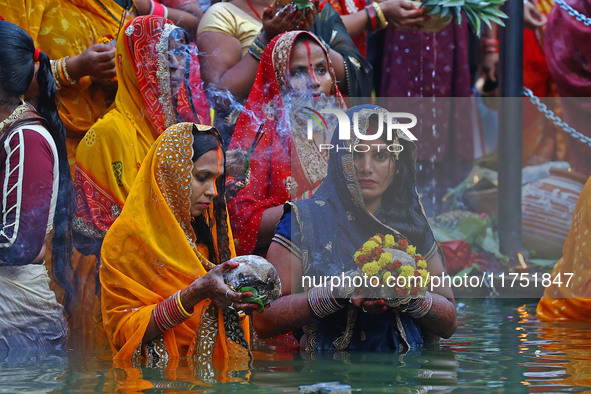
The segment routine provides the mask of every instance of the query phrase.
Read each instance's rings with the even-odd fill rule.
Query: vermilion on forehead
[[[310,71],[314,69],[313,63],[312,65],[311,52],[309,42],[310,41],[304,41],[305,47],[306,45],[308,59],[309,67]],[[317,82],[317,80],[314,71],[313,73],[312,71],[311,76],[313,82]]]

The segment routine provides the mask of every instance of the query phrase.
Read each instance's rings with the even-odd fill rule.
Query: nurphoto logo
[[[323,114],[335,115],[338,121],[338,139],[342,141],[351,141],[351,129],[357,139],[365,141],[373,141],[381,139],[385,131],[387,141],[397,141],[396,136],[396,130],[400,130],[406,137],[412,141],[418,140],[409,129],[413,127],[417,124],[417,119],[415,115],[405,112],[391,112],[383,110],[372,110],[364,111],[361,123],[359,118],[360,112],[356,112],[353,116],[352,125],[348,116],[343,110],[334,108],[324,109],[317,111],[311,108],[306,107],[311,118],[307,120],[307,137],[309,141],[314,141],[314,121],[321,127],[319,128],[328,130],[328,125]],[[323,143],[318,146],[319,151],[334,149],[361,152],[367,152],[371,149],[369,145],[360,143],[341,146],[331,144]],[[373,116],[377,116],[377,130],[372,135],[366,130],[361,130],[359,123],[368,124],[369,118]],[[403,146],[396,142],[385,146],[388,151],[394,153],[403,151]],[[403,120],[408,120],[408,122],[402,123]]]

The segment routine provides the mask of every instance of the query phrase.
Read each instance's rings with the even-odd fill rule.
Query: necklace
[[[208,271],[217,266],[211,262],[202,255],[199,250],[197,245],[195,244],[193,244],[194,251],[196,252],[198,258],[202,263],[204,266],[204,268]]]
[[[251,0],[246,0],[247,3],[253,12],[254,12],[258,19],[262,19],[261,16],[254,7],[250,1]]]

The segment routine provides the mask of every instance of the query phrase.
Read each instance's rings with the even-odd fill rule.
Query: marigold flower
[[[419,268],[423,268],[423,269],[427,267],[427,262],[423,259],[422,259],[418,261],[417,266]]]
[[[414,268],[410,266],[405,265],[400,268],[400,275],[407,277],[410,277],[414,275]]]
[[[383,274],[382,279],[383,283],[388,284],[387,280],[388,280],[389,277],[392,277],[392,274],[388,271],[387,271]]]
[[[408,241],[406,239],[402,238],[403,239],[399,239],[397,243],[400,250],[406,250],[408,246]]]
[[[365,253],[370,253],[371,251],[379,246],[375,241],[371,240],[369,240],[363,244],[362,251]]]
[[[425,269],[421,269],[423,268],[419,269],[418,270],[422,278],[422,284],[423,288],[426,288],[430,281],[430,277],[429,272]]]
[[[391,253],[387,252],[385,252],[380,255],[379,260],[378,260],[382,268],[383,268],[392,262],[393,257]]]
[[[414,256],[416,252],[416,247],[412,245],[408,245],[406,249],[406,253],[410,255],[410,256]]]
[[[381,246],[377,246],[379,247],[373,249],[370,254],[371,258],[375,260],[379,260],[380,257],[384,251],[382,247]]]
[[[386,236],[385,234],[384,246],[385,248],[389,248],[390,249],[395,248],[396,242],[393,235],[389,234],[387,234]]]
[[[377,274],[380,270],[380,269],[379,265],[377,261],[373,261],[369,263],[367,263],[363,266],[362,270],[365,274],[369,276],[373,276]]]

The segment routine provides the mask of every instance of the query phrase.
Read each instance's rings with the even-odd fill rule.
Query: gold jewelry
[[[181,291],[179,290],[177,293],[176,301],[181,313],[183,313],[186,318],[190,318],[192,315],[192,313],[188,313],[185,309],[181,302],[180,295]]]
[[[193,246],[198,258],[208,271],[216,267],[216,265],[212,263],[202,255],[198,249],[198,246],[194,244],[193,245]]]
[[[374,9],[377,16],[379,22],[379,26],[377,26],[377,29],[382,29],[388,26],[388,23],[385,17],[381,8],[377,2],[372,2],[372,4],[371,4]]]
[[[67,70],[66,62],[69,57],[70,56],[67,56],[61,59],[60,60],[60,67],[64,77],[67,82],[67,83],[71,85],[76,84],[77,81],[71,78]]]

